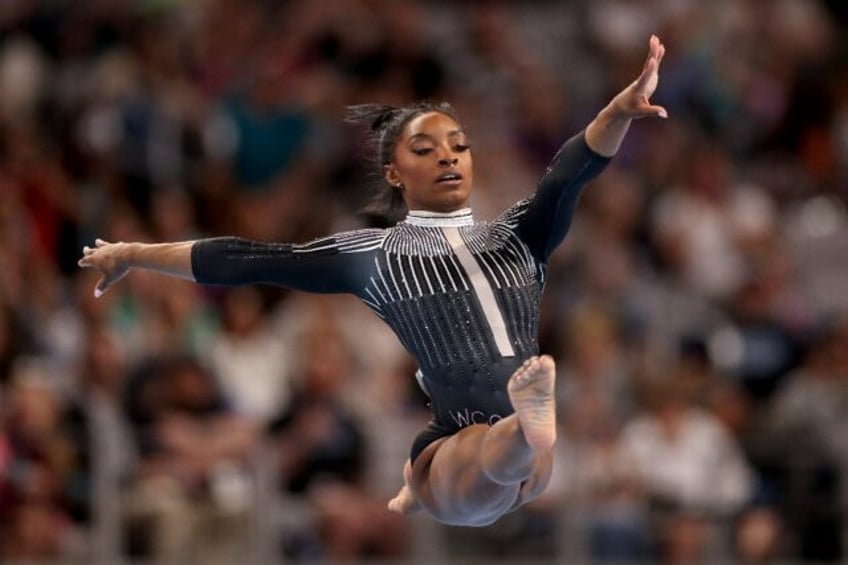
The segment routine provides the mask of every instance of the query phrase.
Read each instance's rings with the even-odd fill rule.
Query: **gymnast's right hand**
[[[94,296],[99,298],[108,288],[121,279],[131,270],[132,265],[127,256],[127,243],[110,243],[100,239],[95,239],[95,247],[84,246],[83,251],[83,257],[77,262],[80,267],[96,269],[102,275],[95,287]]]

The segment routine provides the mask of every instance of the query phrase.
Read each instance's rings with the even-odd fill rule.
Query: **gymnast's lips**
[[[450,171],[442,174],[437,177],[436,183],[446,185],[450,185],[455,186],[461,184],[463,179],[462,175],[459,173],[454,171]]]

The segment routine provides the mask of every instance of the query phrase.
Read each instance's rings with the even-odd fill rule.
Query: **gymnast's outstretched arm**
[[[95,296],[99,296],[134,268],[141,268],[205,284],[232,286],[257,283],[273,284],[310,292],[331,293],[356,292],[364,287],[373,259],[371,252],[378,246],[382,234],[381,230],[359,230],[321,238],[305,244],[268,243],[233,237],[210,238],[176,243],[111,243],[98,239],[93,247],[84,247],[83,256],[78,263],[81,267],[94,268],[102,274],[95,288]]]
[[[659,66],[666,50],[657,36],[652,36],[647,57],[639,77],[619,93],[601,110],[584,131],[568,140],[561,148],[538,183],[537,190],[526,212],[519,220],[519,233],[538,261],[544,263],[553,251],[564,239],[570,227],[580,194],[584,185],[598,175],[617,152],[633,120],[646,117],[668,117],[664,107],[651,104],[649,99],[657,87]]]

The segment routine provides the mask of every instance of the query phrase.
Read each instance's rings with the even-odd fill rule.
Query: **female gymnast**
[[[448,105],[424,103],[402,108],[355,107],[354,116],[369,120],[378,142],[378,156],[387,185],[406,204],[406,219],[387,229],[363,229],[324,237],[305,244],[262,243],[229,236],[174,243],[151,244],[96,241],[94,248],[86,246],[78,265],[98,270],[102,275],[94,291],[98,297],[133,268],[143,268],[205,284],[228,285],[267,283],[318,293],[353,293],[388,324],[420,365],[416,377],[431,401],[432,421],[415,439],[403,471],[404,485],[387,506],[401,514],[423,509],[440,523],[482,527],[539,496],[550,479],[555,438],[554,361],[549,355],[539,355],[537,334],[546,260],[568,231],[582,186],[600,173],[618,149],[633,119],[652,116],[666,117],[665,109],[648,101],[657,86],[664,45],[652,35],[648,55],[640,76],[611,100],[581,133],[567,141],[556,155],[531,198],[520,201],[492,222],[475,222],[469,206],[473,178],[472,155],[465,134]]]

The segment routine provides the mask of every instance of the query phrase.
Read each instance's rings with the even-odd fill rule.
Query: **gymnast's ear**
[[[392,162],[383,166],[384,177],[388,184],[394,187],[401,188],[402,186],[402,182],[399,175],[396,167]]]

